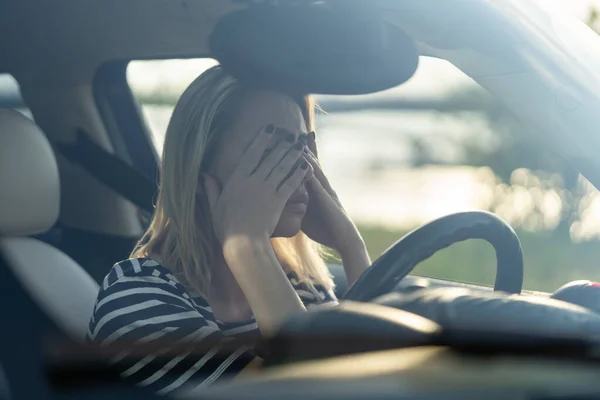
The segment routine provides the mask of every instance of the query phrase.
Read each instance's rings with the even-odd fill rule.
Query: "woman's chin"
[[[288,215],[283,215],[276,227],[272,237],[276,238],[277,237],[290,238],[296,236],[300,232],[304,215],[294,215],[286,216]]]

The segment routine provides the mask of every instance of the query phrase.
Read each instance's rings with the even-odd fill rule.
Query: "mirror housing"
[[[375,5],[363,6],[354,2],[329,4],[325,1],[316,4],[276,5],[258,4],[224,16],[218,22],[209,39],[209,43],[212,54],[231,75],[240,80],[256,87],[298,94],[326,94],[347,95],[371,93],[391,88],[406,82],[414,73],[418,65],[419,55],[416,45],[410,37],[400,29],[385,20],[381,11]]]

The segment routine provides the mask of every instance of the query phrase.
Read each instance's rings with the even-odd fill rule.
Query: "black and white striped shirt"
[[[103,281],[89,326],[88,340],[101,344],[129,343],[133,341],[147,343],[160,340],[177,341],[189,340],[200,341],[218,341],[258,335],[258,327],[254,319],[238,323],[226,323],[216,320],[208,303],[201,297],[191,295],[167,268],[148,258],[138,258],[123,261],[115,265]],[[221,354],[216,346],[202,356],[184,354],[156,363],[157,354],[141,357],[117,357],[112,360],[122,377],[159,394],[167,394],[184,387],[201,387],[233,375],[245,368],[255,356],[254,350],[244,345],[229,353]],[[333,305],[338,303],[334,293],[318,285],[316,292],[309,289],[307,285],[298,281],[295,275],[288,274],[292,285],[307,308],[317,305]],[[168,373],[175,369],[179,372]]]

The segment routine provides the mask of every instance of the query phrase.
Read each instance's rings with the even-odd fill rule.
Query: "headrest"
[[[49,142],[46,137],[36,124],[23,115],[15,111],[5,110],[0,110],[0,236],[16,236],[37,234],[48,230],[56,221],[59,215],[60,189],[58,168],[54,154]]]

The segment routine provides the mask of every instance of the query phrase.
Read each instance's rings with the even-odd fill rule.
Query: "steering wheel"
[[[430,257],[438,251],[458,242],[470,239],[483,239],[492,245],[496,253],[497,269],[494,290],[517,294],[521,293],[523,282],[523,257],[521,245],[518,237],[512,228],[500,218],[491,213],[482,211],[471,211],[458,213],[446,216],[433,221],[409,233],[394,244],[367,269],[345,295],[343,299],[366,302],[392,291],[402,279],[408,275],[420,262]]]
[[[264,357],[268,366],[360,353],[424,345],[451,346],[479,351],[528,351],[546,352],[550,349],[581,349],[595,343],[600,329],[600,315],[580,306],[550,298],[520,295],[523,281],[523,257],[519,239],[510,226],[493,214],[485,212],[464,212],[440,218],[408,234],[396,243],[368,268],[347,293],[338,307],[318,308],[292,316],[269,343],[270,348]],[[497,259],[496,292],[459,287],[430,287],[410,292],[393,291],[396,285],[421,261],[451,244],[472,238],[484,239],[494,247]],[[568,296],[564,287],[562,298]]]

